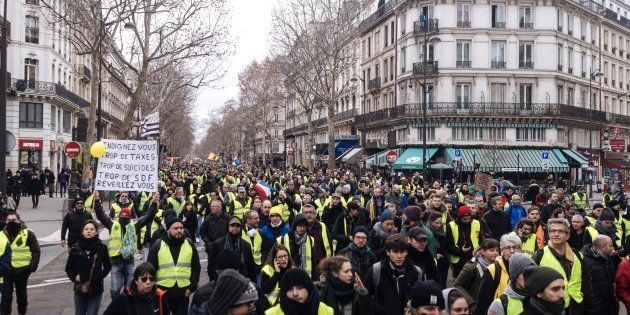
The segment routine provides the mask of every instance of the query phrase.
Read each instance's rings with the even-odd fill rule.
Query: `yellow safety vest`
[[[282,212],[281,216],[283,221],[286,222],[288,222],[290,215],[291,212],[290,212],[288,204],[285,202],[277,204],[280,205],[282,208]]]
[[[251,239],[246,232],[242,228],[242,239],[248,243],[249,243],[252,250],[253,257],[255,262],[257,266],[260,266],[262,262],[261,259],[261,255],[262,237],[261,237],[259,232],[257,230],[256,232],[253,240],[253,244]]]
[[[473,250],[479,247],[479,237],[481,226],[478,220],[474,219],[471,222],[471,233],[470,237],[473,244]],[[449,224],[451,228],[452,233],[455,246],[457,246],[459,235],[458,231],[458,227],[455,221],[451,221]],[[451,255],[451,262],[454,264],[460,261],[458,256]]]
[[[602,203],[604,208],[606,208],[606,204],[607,204],[606,200],[608,199],[612,200],[612,195],[608,193],[604,193],[602,196]]]
[[[179,216],[179,215],[183,209],[185,204],[185,199],[180,202],[177,198],[171,197],[170,196],[167,200],[167,203],[171,205],[177,216]]]
[[[114,218],[118,218],[121,210],[122,209],[120,205],[117,203],[113,203],[112,206],[111,206],[114,211]],[[132,210],[133,210],[133,203],[132,203],[127,207]]]
[[[585,230],[587,231],[591,238],[591,244],[599,234],[599,232],[592,226],[588,226]],[[621,238],[620,240],[619,236],[615,242],[615,244],[617,247],[621,247]]]
[[[333,315],[334,313],[333,309],[322,302],[320,302],[319,305],[317,315]],[[265,315],[283,315],[285,314],[282,310],[280,305],[279,304],[265,311]]]
[[[146,192],[140,192],[140,198],[139,207],[139,211],[142,211],[144,208],[145,203],[150,199],[150,194]]]
[[[241,220],[242,220],[244,213],[249,210],[251,206],[252,200],[251,198],[247,196],[247,200],[246,204],[243,204],[236,199],[234,199],[233,203],[234,205],[233,214]]]
[[[306,259],[305,266],[305,270],[309,276],[312,276],[312,272],[313,268],[312,263],[312,250],[314,245],[314,241],[311,236],[307,236],[306,243],[306,253],[304,258]],[[291,250],[290,246],[289,233],[288,233],[283,236],[277,238],[277,243],[281,244],[287,247],[289,253],[287,254],[291,255]]]
[[[517,314],[522,314],[524,311],[522,300],[512,297],[505,295],[504,295],[507,300],[507,309],[504,308],[504,314],[508,315]],[[503,307],[503,304],[501,300],[501,298],[498,298],[493,301],[498,301]]]
[[[565,307],[569,307],[571,298],[578,303],[582,303],[583,299],[582,288],[582,282],[581,261],[578,253],[574,253],[568,245],[566,248],[567,253],[573,256],[573,262],[571,272],[571,278],[567,280],[567,276],[564,270],[558,261],[550,251],[549,246],[544,246],[543,253],[539,266],[546,266],[554,269],[560,273],[564,277]]]
[[[320,217],[322,216],[325,208],[326,207],[329,205],[331,198],[329,197],[324,200],[323,205],[321,201],[319,198],[314,201],[315,206],[316,206],[317,215]]]
[[[573,203],[576,205],[578,209],[585,209],[587,206],[587,195],[585,194],[584,193],[581,199],[576,191],[572,194],[573,198]]]
[[[96,218],[95,211],[94,213],[93,195],[91,195],[87,198],[85,199],[84,204],[84,208],[85,208],[87,212],[91,214],[92,218]]]
[[[326,254],[326,257],[331,257],[333,253],[331,248],[330,246],[329,237],[327,232],[327,228],[325,224],[323,222],[319,222],[321,226],[322,234],[322,240],[324,243],[325,250]]]
[[[442,226],[445,233],[446,230],[446,226],[448,219],[448,210],[444,210],[446,211],[442,212]]]
[[[122,230],[121,225],[117,219],[113,223],[112,228],[110,232],[110,239],[108,243],[108,249],[109,257],[114,257],[122,255],[120,252],[122,244]],[[135,233],[135,226],[133,222],[131,222],[127,225],[127,229],[126,233]]]
[[[500,276],[497,288],[494,293],[494,297],[495,299],[499,297],[507,286],[509,282],[509,274],[505,265],[502,257],[497,257],[496,263],[500,266],[501,270],[500,271]],[[497,271],[495,263],[488,266],[488,271],[494,280]]]
[[[31,262],[32,258],[32,254],[27,244],[28,236],[28,230],[24,227],[18,234],[11,244],[11,248],[12,252],[11,257],[11,263],[13,268],[19,268],[29,266]]]
[[[160,225],[154,221],[151,222],[150,233],[150,237],[152,237],[157,230],[158,230]],[[141,229],[141,243],[143,243],[145,242],[146,232],[146,225],[144,225]],[[161,209],[160,211],[162,211]]]
[[[526,241],[521,245],[521,252],[531,258],[533,254],[534,254],[536,250],[537,238],[535,234],[530,234],[530,235]],[[521,238],[514,232],[508,234]]]
[[[591,226],[594,226],[596,222],[597,218],[593,217],[589,215],[590,216],[586,216],[586,217],[589,221]]]
[[[279,290],[279,283],[277,283],[272,292],[268,294],[266,294],[267,299],[268,299],[270,304],[273,305],[276,301],[278,296]],[[273,267],[269,265],[265,265],[262,269],[261,271],[267,275],[267,276],[272,277],[275,273],[274,267]]]
[[[190,281],[192,270],[191,266],[193,254],[193,250],[188,241],[184,240],[179,252],[178,260],[177,264],[175,264],[169,248],[168,244],[162,240],[160,249],[158,253],[158,267],[156,276],[157,280],[156,284],[163,287],[170,288],[174,287],[176,285],[180,288],[184,288],[190,285]]]
[[[4,255],[5,254],[5,250],[8,242],[8,240],[5,233],[0,233],[0,256]],[[3,282],[3,277],[0,277],[0,284],[4,283]]]

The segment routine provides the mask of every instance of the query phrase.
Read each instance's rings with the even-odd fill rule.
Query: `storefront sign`
[[[43,140],[19,139],[19,150],[25,150],[42,151],[43,149]]]
[[[159,154],[157,141],[140,141],[103,139],[106,146],[105,154],[99,160],[95,183],[95,190],[112,191],[112,190],[139,191],[153,192],[157,190]]]
[[[610,142],[610,146],[613,152],[614,151],[618,151],[625,152],[626,148],[626,144],[625,139],[611,139]]]
[[[358,140],[360,139],[358,135],[335,135],[334,138],[335,141],[344,140]]]

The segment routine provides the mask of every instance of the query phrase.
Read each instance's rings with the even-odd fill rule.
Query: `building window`
[[[276,142],[272,143],[272,152],[275,153],[281,153],[280,150],[280,143]]]
[[[374,110],[377,111],[380,109],[380,96],[376,96],[375,98],[374,96]]]
[[[37,44],[39,41],[39,33],[38,18],[33,16],[27,15],[25,18],[25,42]]]
[[[491,67],[494,68],[505,68],[506,64],[505,59],[505,42],[493,42],[492,45],[492,54]]]
[[[466,42],[461,41],[457,42],[457,57],[456,66],[459,68],[470,68],[471,66],[470,51],[470,42]]]
[[[401,73],[403,73],[405,72],[406,58],[406,50],[404,46],[400,51],[400,63]]]
[[[487,128],[487,132],[486,132],[490,140],[499,141],[505,141],[506,139],[506,128],[504,127],[499,127],[495,128]]]
[[[19,115],[20,117],[19,128],[36,128],[40,129],[43,128],[43,104],[39,103],[34,103],[20,102],[20,111]]]
[[[394,78],[395,67],[394,66],[394,57],[390,57],[390,80],[393,80]]]
[[[524,5],[519,7],[519,27],[525,29],[532,29],[533,27],[532,10],[532,6],[530,5]]]
[[[388,61],[386,58],[383,62],[383,79],[384,83],[388,82],[388,76],[389,78],[388,71]]]
[[[371,37],[368,37],[367,42],[367,57],[370,58],[371,56]]]
[[[567,20],[568,28],[567,26],[568,35],[572,36],[573,35],[574,21],[574,17],[572,15],[568,14],[567,16]]]
[[[546,129],[542,128],[516,128],[516,140],[519,141],[540,142],[544,142],[545,140],[545,133]]]
[[[395,39],[395,21],[392,21],[390,25],[390,44],[393,44]]]
[[[533,44],[531,43],[521,43],[519,46],[519,68],[524,69],[533,69],[533,65],[532,54]]]
[[[401,32],[401,36],[404,36],[406,33],[406,13],[401,13],[400,17],[399,18],[399,25]],[[392,36],[392,40],[393,38],[395,36]]]
[[[506,96],[506,84],[504,83],[492,83],[491,86],[491,95],[490,95],[492,104],[493,103],[501,103],[505,102]]]
[[[397,142],[403,142],[408,141],[408,140],[410,133],[409,128],[403,128],[405,129],[400,129],[396,130],[396,136]]]
[[[563,69],[563,59],[564,55],[563,50],[563,46],[559,44],[557,47],[557,57],[558,71],[562,71]]]
[[[505,20],[505,6],[503,5],[492,5],[492,14],[491,19],[492,19],[491,23],[493,28],[505,28],[506,25]]]
[[[452,136],[453,140],[458,141],[481,141],[486,140],[484,136],[490,130],[483,130],[489,128],[475,127],[452,127]]]
[[[519,85],[520,107],[521,109],[525,109],[530,110],[532,107],[532,84],[521,84]]]
[[[567,104],[570,105],[574,105],[574,89],[569,87],[568,89],[567,87]]]
[[[557,15],[557,27],[558,31],[562,31],[563,27],[563,19],[564,13],[559,9],[558,8]]]
[[[573,49],[569,48],[568,51],[567,57],[568,65],[568,70],[569,74],[572,74],[573,72]]]
[[[432,44],[425,45],[427,44],[423,45],[423,50],[427,55],[427,60],[428,62],[432,62],[434,59],[434,45]]]
[[[466,109],[469,107],[470,89],[470,84],[460,84],[462,83],[456,85],[456,100],[457,108],[460,109]]]
[[[435,141],[435,127],[426,127],[427,141]],[[421,127],[417,128],[417,138],[420,142],[422,140],[423,136],[423,129],[424,128]]]
[[[383,33],[384,37],[383,46],[386,47],[387,47],[389,43],[388,40],[388,36],[389,34],[388,29],[388,25],[386,25],[385,24]]]
[[[466,3],[461,3],[457,5],[457,26],[460,27],[469,27],[471,26],[470,19],[470,5]]]
[[[70,133],[71,131],[71,112],[69,111],[63,110],[63,132],[66,133]]]
[[[562,129],[557,129],[557,141],[560,142],[565,142],[566,140],[566,130]]]
[[[24,73],[24,78],[27,82],[28,83],[28,87],[32,89],[35,88],[35,82],[37,79],[37,73],[38,73],[37,69],[38,61],[35,59],[26,58],[25,60]]]
[[[50,130],[55,131],[56,131],[56,124],[57,120],[56,116],[57,112],[56,108],[53,106],[51,106],[51,121]]]
[[[374,50],[375,54],[378,54],[382,49],[380,43],[380,31],[377,31],[374,36]]]

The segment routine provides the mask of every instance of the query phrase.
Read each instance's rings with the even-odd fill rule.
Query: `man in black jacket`
[[[228,231],[228,223],[230,219],[230,216],[222,210],[222,204],[220,200],[216,199],[210,203],[210,212],[206,216],[200,228],[200,238],[204,241],[206,253],[209,253],[209,249],[216,240],[226,235]]]
[[[254,260],[251,247],[249,243],[243,241],[241,233],[241,221],[236,217],[232,217],[229,221],[228,233],[214,242],[210,248],[208,256],[208,274],[210,280],[215,280],[219,277],[216,271],[216,263],[219,255],[225,250],[230,250],[236,252],[241,258],[238,266],[233,266],[233,269],[237,270],[244,276],[255,282],[257,274],[257,267]]]
[[[364,280],[368,270],[377,260],[376,256],[367,244],[368,237],[369,233],[367,228],[363,226],[355,227],[352,233],[353,241],[345,248],[338,251],[339,256],[340,255],[346,256],[350,261],[354,272],[359,274],[359,276]]]
[[[84,221],[89,219],[93,219],[90,213],[84,209],[84,200],[77,198],[74,207],[68,212],[64,218],[62,223],[61,234],[61,245],[63,248],[66,244],[70,249],[79,240],[81,235]],[[67,235],[67,241],[66,238],[66,233]]]
[[[332,231],[333,237],[337,242],[337,249],[342,249],[348,246],[352,241],[351,234],[354,229],[359,226],[366,226],[366,217],[363,212],[358,203],[354,201],[352,201],[347,204],[348,209],[344,211],[342,215],[338,216]],[[378,249],[372,249],[376,251]]]
[[[592,303],[585,304],[585,314],[595,314],[599,315],[618,314],[619,310],[619,304],[615,296],[614,282],[615,280],[616,269],[611,257],[613,250],[612,240],[607,235],[599,235],[594,239],[592,244],[585,245],[581,252],[584,256],[584,261],[588,267],[592,284],[594,299],[590,300]]]
[[[504,210],[503,203],[499,197],[495,197],[491,199],[490,203],[492,206],[492,210],[484,214],[482,218],[486,223],[489,229],[490,229],[490,233],[495,240],[500,240],[502,235],[509,233],[512,231],[510,219],[508,215]]]
[[[325,208],[322,215],[321,220],[327,227],[333,227],[339,217],[343,215],[345,209],[341,202],[341,195],[336,193],[335,192],[332,196],[329,206]],[[349,233],[352,231],[348,231]]]
[[[189,302],[189,298],[196,289],[199,281],[201,268],[198,254],[194,242],[184,237],[184,230],[182,220],[176,217],[172,217],[166,222],[166,226],[168,233],[159,241],[154,243],[151,248],[147,261],[156,267],[157,285],[159,289],[166,290],[165,298],[170,312],[183,315],[187,314]],[[189,273],[189,276],[181,276]]]
[[[398,235],[393,235],[387,239],[385,244],[387,255],[383,260],[374,264],[369,270],[364,280],[365,285],[375,302],[374,314],[385,314],[398,315],[403,314],[407,302],[410,298],[410,294],[411,288],[422,279],[421,269],[415,266],[407,257],[408,244],[406,239],[402,238]]]

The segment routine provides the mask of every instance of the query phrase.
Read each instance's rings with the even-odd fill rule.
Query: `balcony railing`
[[[571,67],[568,68],[568,73],[571,74],[573,74],[573,68]]]
[[[429,19],[423,22],[419,21],[414,22],[414,34],[419,34],[436,32],[438,29],[438,19]]]
[[[82,75],[89,79],[91,79],[91,71],[88,67],[83,64],[82,64],[80,65],[79,66],[79,70]]]
[[[526,22],[519,22],[519,27],[522,29],[533,29],[533,23],[529,22],[530,23]]]
[[[337,112],[334,116],[334,122],[337,122],[352,119],[356,116],[356,109],[353,109],[338,113]]]
[[[437,74],[438,72],[438,62],[436,61],[429,61],[425,63],[423,62],[418,62],[413,64],[413,74],[417,75],[430,74]]]
[[[296,127],[286,129],[284,132],[284,136],[287,137],[293,135],[297,133],[306,131],[308,129],[308,125],[306,122]],[[316,120],[312,121],[312,127],[314,128],[318,128],[326,124],[327,122],[327,117],[323,117]]]
[[[616,85],[616,80],[612,79],[612,87],[615,87]]]
[[[502,61],[492,61],[491,64],[491,68],[499,69],[503,69],[506,68],[506,62]]]
[[[469,60],[467,61],[456,61],[456,67],[459,68],[471,68],[471,61]]]
[[[500,22],[492,21],[492,28],[499,28],[503,29],[506,28],[506,22]]]
[[[522,69],[534,69],[533,62],[526,62],[520,61],[519,64],[519,68]]]
[[[90,107],[90,102],[86,100],[74,93],[64,87],[60,84],[55,84],[55,89],[56,95],[65,99],[79,106],[80,107]]]
[[[61,84],[50,82],[11,78],[11,88],[19,93],[34,95],[49,96],[54,96],[62,98],[80,107],[90,107],[90,102],[86,100],[62,86]]]
[[[25,0],[26,4],[35,5],[39,5],[39,0],[26,0],[26,2]]]
[[[39,42],[39,28],[33,27],[26,27],[25,38],[25,42],[30,43],[38,44]]]
[[[464,28],[470,28],[471,26],[471,22],[469,21],[457,21],[457,27]]]
[[[371,91],[376,91],[380,90],[381,84],[381,79],[380,77],[376,77],[376,78],[369,80],[368,85],[368,90]]]
[[[557,68],[558,70],[559,71],[563,71],[563,65],[562,64],[558,64]]]

